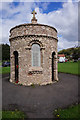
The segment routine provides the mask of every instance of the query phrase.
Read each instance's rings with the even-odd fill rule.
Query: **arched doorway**
[[[55,52],[52,52],[52,82],[54,79],[54,58]]]
[[[14,51],[13,55],[14,53],[14,58],[15,70],[15,82],[18,83],[18,66],[19,68],[18,61],[18,53],[19,52],[15,51]]]

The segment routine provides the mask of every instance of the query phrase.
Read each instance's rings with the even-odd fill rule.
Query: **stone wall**
[[[57,80],[58,80],[57,67],[57,32],[55,28],[47,26],[48,25],[34,24],[36,25],[30,24],[24,24],[15,27],[11,29],[10,34],[10,48],[11,66],[11,77],[10,81],[13,82],[15,82],[15,74],[14,57],[13,52],[16,51],[18,52],[19,56],[18,55],[19,63],[19,83],[25,85],[37,84],[43,85],[45,84],[52,83],[52,52],[55,52],[56,55],[54,57],[54,81]],[[32,67],[31,51],[32,45],[32,44],[36,43],[40,45],[41,61],[41,66],[39,67]]]
[[[10,32],[11,33],[10,38],[13,38],[18,36],[31,35],[41,35],[44,36],[42,35],[47,36],[51,36],[56,38],[57,40],[57,33],[56,29],[52,27],[47,25],[37,24],[23,24],[18,26],[17,26],[11,29]]]

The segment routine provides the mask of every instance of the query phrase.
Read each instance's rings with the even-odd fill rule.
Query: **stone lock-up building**
[[[57,61],[57,41],[58,43],[57,34],[57,30],[53,27],[46,25],[37,23],[37,19],[35,17],[36,12],[34,10],[32,13],[33,15],[33,19],[32,17],[31,23],[26,24],[22,24],[15,27],[10,30],[10,36],[9,40],[10,42],[10,53],[11,67],[10,82],[17,83],[25,85],[37,84],[41,85],[45,85],[51,83],[55,83],[53,82],[58,81]]]

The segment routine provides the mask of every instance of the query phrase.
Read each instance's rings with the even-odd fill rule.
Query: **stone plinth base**
[[[44,85],[48,85],[58,82],[58,80],[53,81],[49,82],[44,82],[40,84],[28,83],[29,84],[23,83],[23,84],[20,82],[17,83],[13,82],[10,78],[10,82],[16,84],[26,86],[38,85],[43,86]]]

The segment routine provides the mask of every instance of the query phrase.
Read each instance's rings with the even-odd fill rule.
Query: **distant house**
[[[58,62],[65,62],[66,59],[64,54],[58,54]]]

